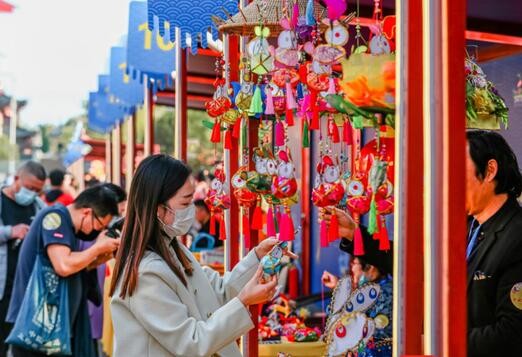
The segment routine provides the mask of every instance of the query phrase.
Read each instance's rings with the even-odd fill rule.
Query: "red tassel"
[[[379,238],[379,250],[384,251],[390,250],[390,242],[389,238],[388,233],[384,219],[382,219],[382,223],[380,227]]]
[[[234,137],[232,138],[238,139],[240,138],[241,130],[241,125],[242,119],[240,116],[235,123],[234,123],[232,136]]]
[[[243,230],[243,235],[245,248],[249,249],[251,245],[250,236],[250,229],[249,218],[247,214],[246,214],[242,216]]]
[[[284,127],[283,123],[279,120],[277,120],[275,124],[275,145],[278,146],[284,146],[285,144],[285,134]]]
[[[293,241],[295,238],[295,229],[293,220],[291,215],[290,212],[287,216],[288,241]]]
[[[276,232],[274,220],[273,210],[271,206],[270,206],[267,213],[267,236],[270,237],[274,237],[276,236]]]
[[[310,108],[312,112],[312,118],[310,123],[309,130],[319,130],[320,128],[319,115],[319,111],[317,105],[317,92],[313,89],[310,94],[311,98],[310,99]]]
[[[343,141],[348,145],[352,145],[353,143],[353,130],[349,119],[344,122],[343,129]]]
[[[221,139],[221,126],[219,121],[217,119],[214,124],[211,136],[211,142],[214,143],[220,143]]]
[[[288,229],[286,221],[286,215],[287,214],[283,215],[281,220],[278,221],[279,227],[279,235],[278,239],[282,241],[286,241],[286,238],[288,234]]]
[[[224,148],[228,150],[231,150],[232,148],[232,134],[231,130],[227,129],[225,135],[225,141]]]
[[[335,240],[339,239],[339,225],[337,215],[333,214],[331,218],[330,224],[328,230],[328,241],[331,242],[335,241]]]
[[[304,85],[305,84],[308,85],[307,80],[308,74],[308,70],[307,63],[303,63],[305,64],[301,64],[299,68],[299,73],[300,79]]]
[[[362,256],[365,254],[362,234],[359,226],[358,226],[355,231],[354,236],[354,255],[357,256]]]
[[[291,127],[294,126],[294,116],[293,109],[286,109],[286,114],[285,116],[287,124]]]
[[[211,211],[210,227],[209,234],[215,236],[216,234],[216,218],[214,213],[212,212]]]
[[[323,248],[328,246],[328,226],[326,221],[322,220],[320,224],[320,243]]]
[[[330,118],[329,121],[329,133],[331,137],[333,143],[339,143],[340,141],[339,133],[338,128],[333,118]]]
[[[282,218],[280,222],[281,226],[279,239],[282,241],[290,241],[294,240],[295,236],[294,235],[294,226],[293,221],[290,214],[286,213],[282,215]]]
[[[254,211],[254,213],[252,223],[252,229],[257,230],[262,230],[263,228],[263,217],[262,210],[260,206],[261,205],[257,205]]]
[[[221,218],[220,221],[220,230],[219,239],[224,241],[225,239],[226,241],[226,228],[225,223],[223,218]]]

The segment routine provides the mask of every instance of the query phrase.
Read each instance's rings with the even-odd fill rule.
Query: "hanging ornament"
[[[247,50],[249,55],[251,64],[252,72],[258,75],[264,75],[272,71],[274,67],[274,59],[271,53],[270,46],[267,39],[270,35],[270,28],[262,26],[255,26],[255,33],[256,37],[249,42],[247,46]]]
[[[217,58],[215,65],[216,79],[213,84],[215,88],[213,99],[205,103],[205,107],[208,115],[215,119],[212,129],[211,138],[211,142],[216,144],[221,141],[222,122],[224,121],[233,124],[237,118],[233,113],[226,113],[231,109],[232,103],[228,96],[225,79],[222,77],[225,61],[221,58]]]
[[[280,24],[283,29],[278,37],[278,46],[275,51],[276,65],[293,68],[299,64],[300,55],[297,44],[297,36],[295,30],[296,30],[297,22],[296,16],[299,17],[298,8],[297,9],[297,14],[293,14],[292,18],[285,16],[281,19]]]
[[[294,225],[290,211],[290,205],[294,202],[293,198],[296,196],[297,190],[297,181],[295,177],[295,166],[291,160],[290,151],[281,151],[278,153],[279,159],[279,163],[277,169],[277,176],[273,177],[272,188],[272,195],[283,203],[283,207],[284,211],[281,218],[280,239],[284,241],[294,240]]]
[[[250,232],[249,209],[255,205],[258,199],[258,195],[247,188],[247,182],[249,173],[247,166],[241,166],[238,170],[233,176],[231,182],[232,186],[234,190],[233,192],[236,199],[241,210],[243,218],[242,223],[242,231],[245,242],[245,246],[250,247]]]
[[[210,189],[205,200],[211,214],[211,221],[210,234],[214,235],[216,234],[215,223],[219,223],[221,228],[220,230],[219,237],[222,241],[226,239],[226,231],[223,229],[225,226],[223,211],[230,208],[230,197],[224,190],[226,178],[223,170],[217,168],[214,173],[215,177],[211,182]]]
[[[333,159],[328,154],[321,157],[320,162],[317,166],[316,171],[317,173],[315,186],[312,192],[312,201],[315,206],[322,208],[337,206],[344,196],[344,188],[340,180],[340,169],[338,164],[335,164]],[[336,232],[329,233],[329,228],[323,220],[324,223],[321,223],[321,235],[320,240],[323,247],[327,246],[328,242],[328,237],[334,236],[339,237],[338,231]]]
[[[347,179],[346,184],[346,202],[356,225],[356,228],[354,234],[354,254],[357,256],[363,255],[364,251],[363,240],[359,225],[361,216],[367,213],[370,209],[370,198],[366,192],[367,176],[364,172],[356,171],[352,176]]]

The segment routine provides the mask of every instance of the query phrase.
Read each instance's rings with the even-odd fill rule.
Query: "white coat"
[[[236,357],[241,355],[236,340],[254,327],[249,311],[236,296],[243,287],[255,274],[259,261],[254,251],[250,252],[231,272],[222,277],[216,272],[206,267],[201,267],[189,251],[182,247],[194,266],[193,276],[187,278],[187,288],[160,256],[150,251],[146,252],[139,266],[139,276],[136,288],[131,297],[119,298],[119,286],[115,291],[111,304],[115,340],[114,357],[153,357],[182,356],[186,357],[211,356]],[[173,259],[181,266],[172,250]]]

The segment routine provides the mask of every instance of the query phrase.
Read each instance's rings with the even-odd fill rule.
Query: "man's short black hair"
[[[488,162],[493,159],[498,163],[498,171],[495,177],[496,184],[495,191],[496,194],[507,193],[510,197],[518,198],[522,192],[522,177],[515,154],[504,138],[499,134],[495,132],[482,130],[471,130],[467,132],[467,139],[469,146],[469,152],[476,168],[476,177],[480,179],[485,178]]]
[[[109,188],[103,185],[98,185],[86,189],[78,195],[74,202],[74,207],[78,209],[83,208],[91,208],[98,217],[102,218],[108,215],[117,216],[118,214],[118,202],[116,193]]]
[[[117,200],[118,204],[127,200],[127,194],[125,190],[119,186],[115,184],[111,183],[102,183],[101,185],[106,187],[113,191],[115,193]]]
[[[203,199],[197,199],[199,200],[195,200],[194,203],[195,206],[198,207],[204,208],[209,214],[210,212],[210,211],[207,205]]]
[[[64,171],[60,169],[55,169],[50,172],[49,177],[51,185],[57,187],[62,186],[65,176],[65,171]]]
[[[45,169],[41,164],[34,161],[25,161],[18,169],[18,174],[23,173],[27,173],[31,175],[36,177],[37,179],[41,181],[45,181],[47,177],[47,175]]]

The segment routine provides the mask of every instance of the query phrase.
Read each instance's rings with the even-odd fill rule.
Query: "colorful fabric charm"
[[[249,110],[249,112],[255,115],[263,113],[263,105],[260,86],[258,85],[255,90],[254,93]]]
[[[274,108],[274,104],[272,91],[270,87],[268,86],[267,85],[266,96],[266,103],[265,114],[268,115],[274,115],[275,113]]]
[[[306,8],[306,25],[309,26],[315,26],[316,24],[316,22],[314,14],[314,0],[308,0]]]

